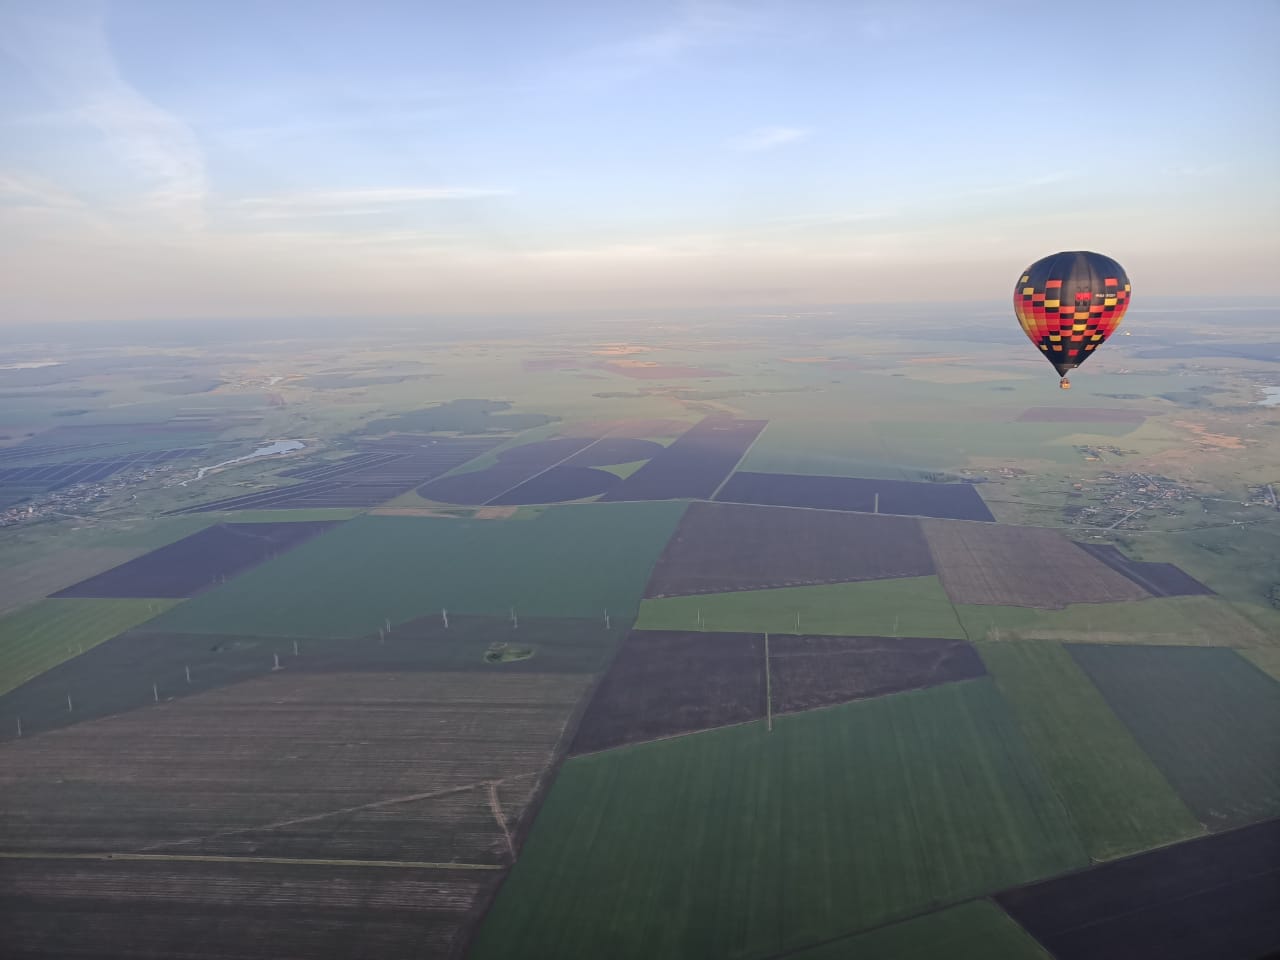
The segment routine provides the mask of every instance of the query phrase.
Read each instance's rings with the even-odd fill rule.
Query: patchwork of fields
[[[16,956],[105,956],[123,942],[137,958],[409,957],[808,960],[927,957],[1053,960],[1142,956],[1250,960],[1280,946],[1275,908],[1280,851],[1280,638],[1266,605],[1268,541],[1196,514],[1181,540],[993,522],[1029,518],[1001,499],[1031,472],[1129,456],[1160,433],[1156,397],[1140,405],[1046,407],[1017,371],[872,359],[896,420],[843,379],[864,365],[852,342],[839,357],[791,357],[799,387],[757,390],[708,367],[671,362],[660,346],[611,344],[584,355],[659,358],[579,361],[555,344],[507,372],[538,383],[548,404],[508,414],[509,400],[425,401],[416,394],[438,375],[314,371],[291,379],[290,390],[400,389],[374,420],[357,392],[339,415],[358,427],[328,454],[275,476],[221,478],[213,494],[171,483],[158,521],[138,513],[72,527],[66,549],[0,557],[0,623],[0,914]],[[155,424],[62,427],[0,452],[0,485],[64,486],[217,448],[220,433],[293,415],[259,397],[244,419],[185,407]],[[742,363],[771,371],[780,359],[747,342]],[[949,408],[951,385],[983,390],[977,406]],[[197,376],[157,384],[167,394],[225,381]],[[659,383],[713,372],[722,384]]]

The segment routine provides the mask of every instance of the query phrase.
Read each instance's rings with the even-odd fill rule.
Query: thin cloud
[[[159,213],[188,228],[202,227],[206,182],[204,158],[195,134],[186,123],[144,97],[122,77],[101,21],[93,17],[56,18],[12,12],[0,18],[0,49],[27,69],[35,80],[57,100],[62,108],[53,116],[70,126],[88,127],[102,137],[106,147],[144,189],[143,205],[153,213]]]
[[[808,138],[813,133],[810,129],[785,126],[771,126],[757,128],[740,137],[734,139],[730,144],[733,149],[745,152],[758,152],[772,149]]]
[[[491,188],[461,187],[405,187],[374,189],[325,191],[247,198],[234,205],[246,217],[254,219],[276,219],[308,217],[358,216],[384,213],[393,208],[422,203],[476,199],[509,196],[513,191]]]

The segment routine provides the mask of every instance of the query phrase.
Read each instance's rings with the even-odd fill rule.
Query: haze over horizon
[[[0,284],[0,325],[60,320],[548,312],[560,310],[1001,299],[1025,264],[1059,249],[1099,249],[1124,263],[1140,296],[1274,294],[1280,141],[1274,118],[1280,70],[1273,48],[1280,5],[1236,2],[1209,15],[1192,3],[1057,6],[841,3],[474,4],[55,2],[0,1],[0,249],[9,268]]]

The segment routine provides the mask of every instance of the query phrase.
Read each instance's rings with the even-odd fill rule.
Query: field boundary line
[[[714,502],[716,497],[737,471],[756,444],[766,431],[771,421],[766,420],[763,426],[727,473],[721,482],[712,492],[707,501]]]
[[[765,673],[766,713],[767,731],[772,733],[773,727],[773,721],[771,697],[771,679],[769,645],[769,635],[767,631],[764,634],[764,661]]]
[[[177,840],[166,840],[144,846],[143,850],[154,850],[158,848],[196,843],[252,832],[278,829],[360,811],[437,798],[467,791],[484,786],[491,781],[478,781],[473,783],[441,790],[390,798],[291,819],[220,831],[209,834]]]
[[[339,866],[468,871],[500,871],[506,869],[505,865],[446,862],[299,858],[254,856],[157,854],[120,852],[90,852],[0,851],[0,860],[53,860],[88,861],[224,863],[230,864],[245,863],[296,866]]]

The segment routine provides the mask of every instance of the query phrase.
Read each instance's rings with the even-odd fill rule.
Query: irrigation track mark
[[[121,852],[97,852],[83,853],[24,851],[0,851],[0,860],[53,860],[153,862],[212,863],[238,864],[245,863],[296,866],[338,866],[471,871],[500,871],[506,869],[504,865],[445,862],[337,859],[314,859],[254,856],[153,854]]]
[[[487,793],[490,808],[504,836],[509,855],[514,863],[515,855],[513,842],[504,816],[501,807],[497,791],[499,781],[490,781],[487,786]]]
[[[489,783],[498,783],[502,781],[478,781],[478,782],[441,790],[395,797],[306,816],[240,828],[218,831],[211,834],[177,840],[162,841],[145,846],[142,850],[154,850],[160,848],[195,843],[252,832],[271,830],[320,820],[336,816],[422,800],[431,799],[468,791]]]

